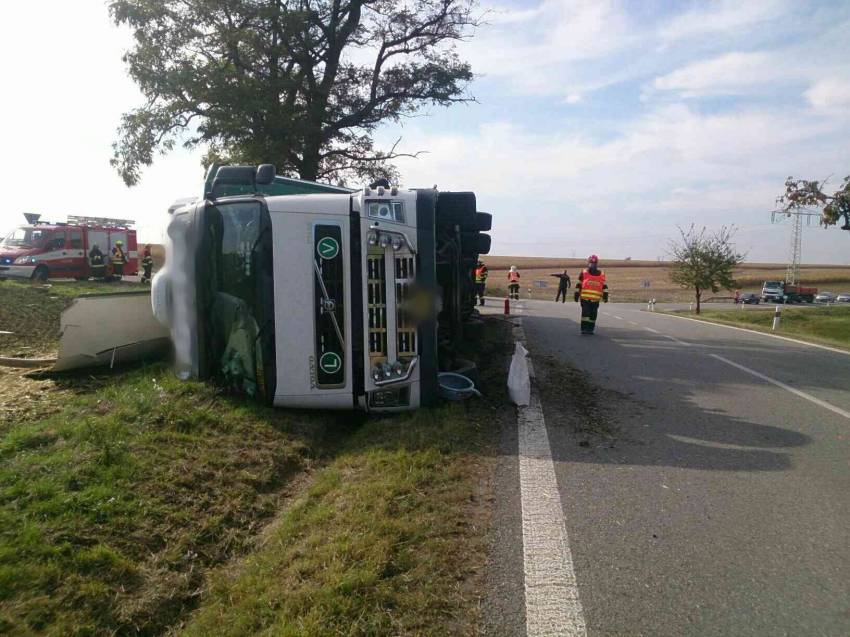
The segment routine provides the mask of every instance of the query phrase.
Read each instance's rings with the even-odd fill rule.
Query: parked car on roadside
[[[760,304],[760,296],[755,293],[746,293],[739,296],[738,302],[745,304]]]
[[[844,293],[840,293],[836,298],[836,302],[841,303],[850,303],[850,292],[846,292]]]
[[[836,299],[834,293],[824,291],[817,294],[815,298],[815,302],[820,303],[828,303],[835,302]]]

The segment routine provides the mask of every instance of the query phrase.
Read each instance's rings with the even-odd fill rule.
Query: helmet
[[[480,259],[477,260],[477,265],[481,266],[482,264],[483,266],[483,261]]]
[[[123,241],[119,240],[115,242],[116,247],[117,246],[121,246],[123,245]]]
[[[593,254],[588,257],[588,263],[593,263],[598,264],[599,260],[598,256],[594,254]]]
[[[512,272],[516,272],[517,269],[515,265],[511,265],[510,267],[510,271]]]

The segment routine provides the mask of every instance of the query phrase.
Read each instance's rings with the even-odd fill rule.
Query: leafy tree
[[[373,132],[383,122],[397,122],[426,105],[448,105],[473,99],[465,91],[473,76],[469,64],[459,58],[454,44],[470,36],[477,23],[472,0],[109,0],[111,19],[132,29],[136,45],[123,56],[129,73],[146,97],[146,104],[123,115],[111,162],[128,186],[138,183],[141,169],[180,142],[187,147],[207,146],[206,162],[275,163],[281,173],[312,180],[330,180],[351,177],[396,176],[389,160],[402,155],[394,146],[385,152],[374,147]]]
[[[823,190],[827,182],[812,181],[788,177],[785,182],[785,192],[777,200],[782,212],[790,212],[797,209],[810,207],[822,208],[821,223],[825,226],[835,225],[840,219],[844,219],[843,230],[850,230],[850,176],[844,178],[840,188],[830,195]]]
[[[734,227],[722,227],[718,232],[710,234],[705,227],[697,231],[693,224],[686,230],[679,228],[680,238],[671,242],[671,254],[673,258],[669,273],[671,280],[685,288],[690,288],[694,290],[696,305],[696,314],[700,313],[702,294],[709,289],[716,294],[720,289],[730,290],[736,285],[733,276],[733,268],[744,260],[744,255],[737,253],[732,242],[735,231]]]

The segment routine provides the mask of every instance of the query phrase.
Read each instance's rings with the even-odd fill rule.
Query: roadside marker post
[[[772,331],[776,331],[779,327],[781,318],[781,309],[780,305],[776,305],[775,312],[772,325]]]
[[[510,300],[509,298],[505,298],[504,303],[504,314],[509,316],[510,312]]]

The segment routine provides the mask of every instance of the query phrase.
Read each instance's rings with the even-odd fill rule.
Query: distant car
[[[760,298],[758,294],[754,293],[744,293],[739,298],[739,302],[743,304],[760,304]]]
[[[819,292],[815,298],[815,302],[820,303],[828,303],[835,302],[836,299],[834,294],[830,292]]]
[[[844,293],[840,293],[836,298],[836,302],[841,303],[850,303],[850,292],[846,292]]]

